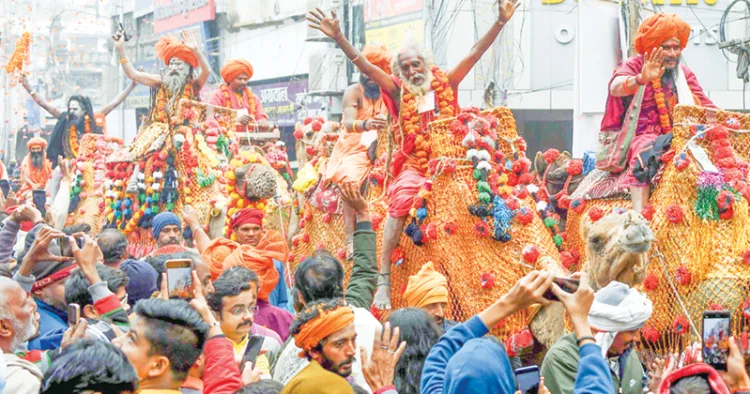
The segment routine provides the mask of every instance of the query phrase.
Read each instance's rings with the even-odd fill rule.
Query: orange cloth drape
[[[233,59],[228,61],[227,61],[220,71],[220,74],[223,80],[228,84],[235,78],[242,73],[245,73],[248,77],[248,79],[253,77],[253,68],[251,64],[247,61],[243,59]]]
[[[447,278],[435,270],[432,262],[425,263],[417,274],[409,277],[407,287],[403,294],[404,299],[409,307],[421,308],[434,303],[447,303],[448,299]]]
[[[303,350],[299,357],[305,357],[304,352],[308,351],[318,345],[324,339],[330,335],[344,328],[348,325],[354,323],[354,314],[351,307],[341,307],[327,312],[320,310],[319,316],[309,321],[302,326],[299,333],[294,336],[295,344]]]
[[[165,64],[168,65],[172,57],[176,57],[187,63],[193,67],[197,67],[199,63],[195,54],[177,38],[167,35],[169,36],[162,36],[155,46],[155,51],[158,58],[164,61]]]
[[[691,28],[689,24],[683,20],[676,14],[658,13],[647,18],[642,22],[638,29],[635,39],[635,49],[639,54],[643,54],[652,52],[654,48],[659,48],[667,39],[676,38],[681,42],[681,50],[686,47],[691,32]]]
[[[260,280],[258,298],[266,301],[280,279],[278,271],[275,268],[273,260],[278,260],[282,262],[287,262],[289,255],[289,248],[283,237],[278,231],[272,230],[267,230],[257,246],[255,247],[248,245],[239,245],[224,259],[221,265],[217,261],[213,263],[211,270],[212,278],[215,279],[225,270],[233,266],[241,265],[254,271],[258,276]],[[237,243],[226,240],[223,246],[230,248]],[[219,243],[215,240],[212,246]],[[220,266],[221,269],[216,269]]]
[[[230,255],[239,247],[238,243],[226,238],[217,238],[212,241],[208,248],[201,254],[201,258],[209,265],[212,281],[217,279],[224,270],[224,260]]]

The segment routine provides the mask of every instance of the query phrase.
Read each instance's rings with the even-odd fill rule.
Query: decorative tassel
[[[513,217],[513,212],[508,207],[503,199],[496,195],[493,200],[493,217],[495,225],[492,238],[497,241],[505,243],[511,240],[511,236],[509,232],[511,228],[511,221]]]

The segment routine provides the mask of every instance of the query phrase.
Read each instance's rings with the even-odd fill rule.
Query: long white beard
[[[167,70],[162,76],[162,82],[166,88],[168,88],[171,93],[170,108],[176,108],[178,101],[182,98],[182,94],[189,80],[190,69],[186,67],[177,73],[172,73]]]
[[[403,84],[406,89],[414,96],[417,103],[419,103],[424,96],[431,90],[431,85],[433,77],[431,70],[427,69],[424,74],[416,74],[411,76],[408,80],[404,80]],[[413,81],[416,76],[423,77],[423,82],[417,85]]]

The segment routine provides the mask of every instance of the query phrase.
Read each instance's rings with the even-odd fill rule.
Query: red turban
[[[264,255],[255,248],[249,245],[241,245],[236,249],[224,260],[223,267],[226,269],[235,266],[243,266],[251,270],[257,274],[259,281],[258,298],[262,300],[268,300],[271,293],[277,285],[280,278],[279,272],[276,270],[273,259]]]
[[[246,224],[255,224],[261,226],[263,221],[264,216],[264,212],[258,209],[245,208],[238,211],[232,216],[230,223],[230,227],[233,229],[239,226]]]
[[[387,74],[391,75],[391,57],[387,51],[386,46],[380,46],[368,45],[362,50],[362,54],[370,63],[386,72]]]
[[[47,146],[47,142],[44,138],[34,137],[29,140],[26,145],[29,150],[33,147],[40,147],[44,150]]]
[[[162,36],[155,46],[155,49],[157,57],[163,60],[166,65],[168,65],[172,57],[176,57],[194,67],[198,67],[198,60],[191,50],[178,39],[172,36]]]
[[[243,73],[247,75],[248,79],[252,77],[253,73],[253,68],[251,64],[247,61],[243,59],[234,59],[226,62],[226,64],[221,68],[220,73],[221,76],[226,83],[230,83],[234,78]]]
[[[682,50],[686,47],[691,31],[691,27],[676,14],[658,13],[647,18],[642,22],[638,29],[635,39],[635,49],[639,54],[643,54],[661,46],[667,40],[674,38],[678,39]]]

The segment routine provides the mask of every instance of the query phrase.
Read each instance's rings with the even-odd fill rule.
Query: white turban
[[[596,342],[601,348],[605,358],[608,351],[618,333],[640,329],[651,316],[653,309],[651,301],[643,294],[621,282],[612,282],[597,292],[588,316],[590,325],[599,331],[595,336]]]

